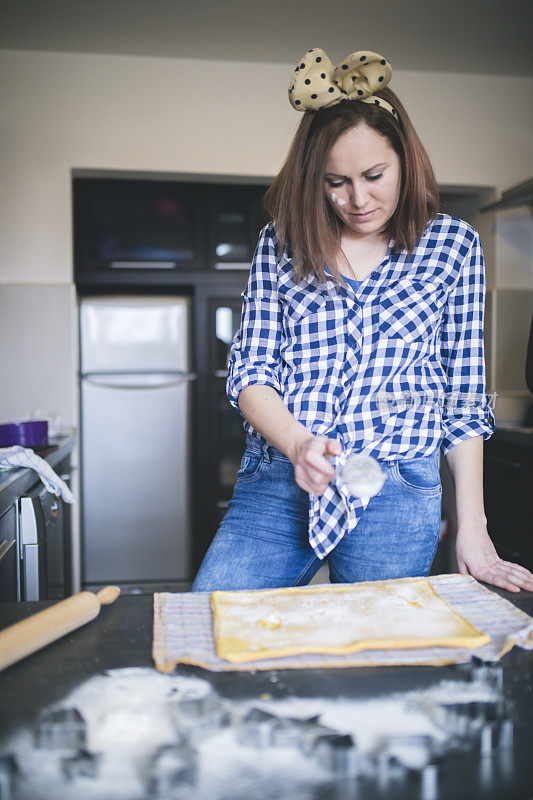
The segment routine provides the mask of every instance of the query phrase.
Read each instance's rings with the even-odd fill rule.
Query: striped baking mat
[[[473,577],[457,574],[446,574],[427,578],[437,593],[449,603],[480,631],[489,635],[492,641],[477,649],[440,647],[388,650],[373,650],[344,655],[306,654],[232,664],[216,656],[209,593],[154,593],[154,625],[152,655],[158,670],[169,673],[179,663],[196,665],[212,671],[241,671],[279,669],[403,665],[440,665],[468,662],[473,655],[485,661],[497,661],[515,645],[533,650],[533,619],[506,600],[477,582]],[[303,592],[316,586],[301,587]],[[408,582],[417,578],[393,581]]]

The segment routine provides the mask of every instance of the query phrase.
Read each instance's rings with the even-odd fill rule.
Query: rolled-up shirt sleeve
[[[478,234],[474,231],[474,238],[466,253],[456,285],[449,295],[445,310],[441,334],[441,355],[447,378],[447,384],[443,405],[443,418],[444,436],[440,446],[445,453],[464,439],[482,435],[485,439],[490,437],[494,429],[494,419],[486,389],[483,332],[485,293],[484,260]]]
[[[277,290],[277,265],[278,261],[273,236],[273,227],[271,222],[261,232],[254,256],[246,289],[242,294],[243,299],[240,329],[233,339],[228,367],[228,375],[226,387],[227,395],[232,406],[239,411],[238,398],[241,391],[248,385],[259,384],[270,386],[281,394],[279,375],[280,368],[279,355],[282,326],[282,313]]]

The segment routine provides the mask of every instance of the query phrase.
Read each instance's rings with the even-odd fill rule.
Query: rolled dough
[[[216,653],[221,658],[234,663],[252,660],[308,653],[345,654],[374,649],[428,648],[433,646],[477,648],[489,642],[491,638],[478,630],[435,591],[428,580],[411,578],[310,588],[303,587],[255,591],[214,591],[211,596]]]

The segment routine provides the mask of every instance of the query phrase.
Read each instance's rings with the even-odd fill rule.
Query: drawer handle
[[[14,544],[15,546],[16,540],[9,540],[3,539],[5,540],[0,541],[0,562],[5,557],[11,548]]]

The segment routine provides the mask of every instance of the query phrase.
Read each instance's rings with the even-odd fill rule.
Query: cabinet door
[[[259,231],[269,219],[262,207],[262,197],[267,187],[263,185],[259,186],[233,186],[229,185],[219,186],[211,186],[210,200],[211,214],[211,245],[210,262],[215,270],[248,270],[255,248]]]
[[[224,515],[232,495],[245,442],[242,416],[232,408],[226,395],[227,368],[233,338],[240,325],[241,307],[241,294],[247,279],[247,273],[240,275],[221,276],[210,286],[197,290],[195,300],[194,339],[196,372],[194,413],[195,433],[194,462],[194,516],[193,563],[196,571]]]
[[[209,418],[211,427],[212,455],[211,470],[215,500],[221,518],[233,491],[240,462],[244,448],[245,436],[242,417],[230,404],[226,394],[226,382],[232,341],[239,328],[241,311],[240,299],[225,298],[210,301],[209,305],[210,329],[211,333],[210,384],[209,398],[210,408]]]
[[[75,272],[76,282],[82,282],[86,276],[106,278],[106,283],[145,283],[146,279],[162,282],[173,279],[171,274],[201,269],[203,262],[201,226],[205,217],[201,210],[201,185],[171,181],[80,177],[74,179],[74,222]]]

